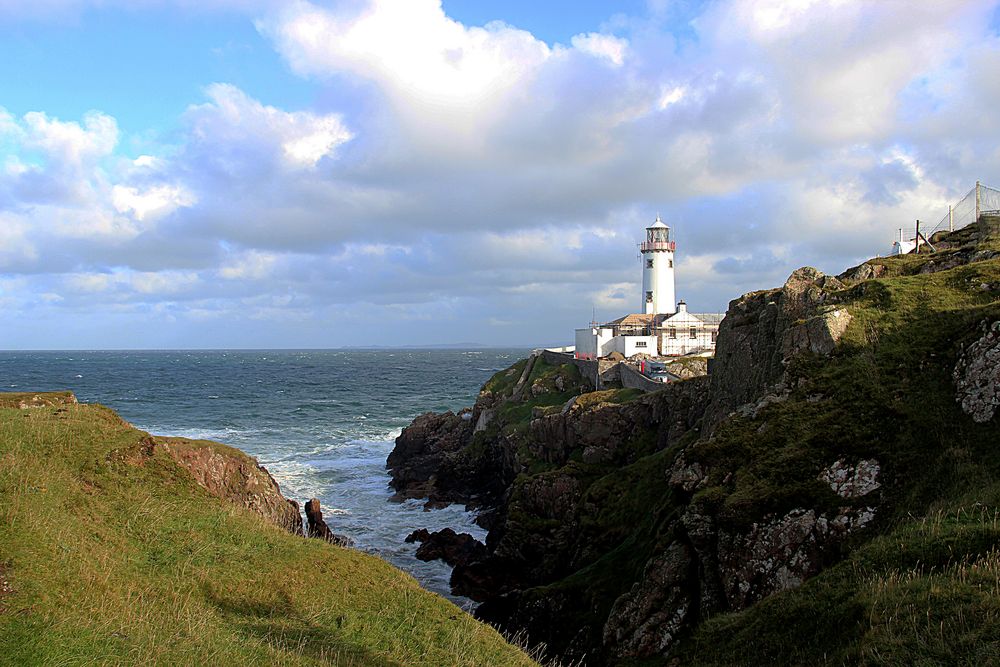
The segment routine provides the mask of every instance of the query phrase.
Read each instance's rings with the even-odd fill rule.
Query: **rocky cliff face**
[[[794,272],[781,289],[769,290],[747,294],[731,302],[721,325],[711,379],[711,402],[706,415],[707,426],[713,427],[737,408],[757,400],[788,379],[786,375],[788,361],[804,349],[821,354],[830,354],[851,320],[848,310],[819,312],[835,292],[844,288],[843,282],[807,266]]]
[[[157,438],[149,440],[150,453],[155,449],[161,449],[192,474],[196,482],[212,495],[255,512],[279,527],[299,535],[303,534],[303,524],[298,504],[282,495],[278,485],[268,472],[253,459],[238,450],[215,443],[192,441],[181,438]]]
[[[420,416],[400,437],[388,464],[399,492],[440,502],[465,502],[484,508],[483,523],[489,527],[486,550],[454,567],[453,590],[482,602],[477,616],[548,647],[549,654],[594,665],[684,653],[719,616],[750,608],[782,591],[794,591],[868,542],[902,513],[922,512],[933,497],[928,463],[953,447],[952,435],[932,425],[946,419],[962,424],[995,422],[997,326],[974,327],[954,309],[963,303],[977,323],[998,301],[1000,265],[976,263],[978,238],[965,231],[944,254],[872,261],[832,278],[808,267],[794,272],[782,288],[748,294],[732,302],[722,325],[711,376],[677,382],[652,395],[626,390],[589,391],[571,367],[527,361],[492,378],[468,413]],[[930,412],[913,399],[943,407]]]

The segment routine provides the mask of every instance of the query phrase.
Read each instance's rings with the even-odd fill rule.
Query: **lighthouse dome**
[[[648,229],[669,228],[662,220],[658,214],[653,224],[646,228]]]

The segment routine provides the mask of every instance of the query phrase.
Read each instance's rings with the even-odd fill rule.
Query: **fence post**
[[[914,250],[915,254],[919,254],[920,250],[920,220],[916,220],[915,239],[914,237],[915,246]]]
[[[976,214],[975,221],[978,222],[981,212],[981,186],[980,181],[977,180],[976,185],[975,201],[976,209]]]
[[[953,232],[954,230],[953,210],[953,206],[949,205],[949,232]]]

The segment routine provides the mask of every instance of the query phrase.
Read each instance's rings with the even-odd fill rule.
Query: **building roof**
[[[679,311],[666,317],[664,324],[676,325],[685,322],[690,322],[695,319],[703,324],[718,325],[721,321],[724,315],[716,313],[694,313],[687,311]]]
[[[669,228],[661,219],[659,215],[657,215],[656,219],[653,224],[646,228],[648,229],[657,228]]]
[[[607,323],[603,326],[640,326],[642,327],[657,324],[668,315],[656,314],[634,313],[636,314],[629,314]]]

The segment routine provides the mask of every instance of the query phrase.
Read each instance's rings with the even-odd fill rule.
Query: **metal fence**
[[[1000,213],[1000,190],[978,183],[957,203],[949,207],[948,211],[935,226],[926,232],[920,230],[926,238],[930,239],[933,234],[939,231],[953,231],[978,221],[979,217],[984,214],[995,214]]]

